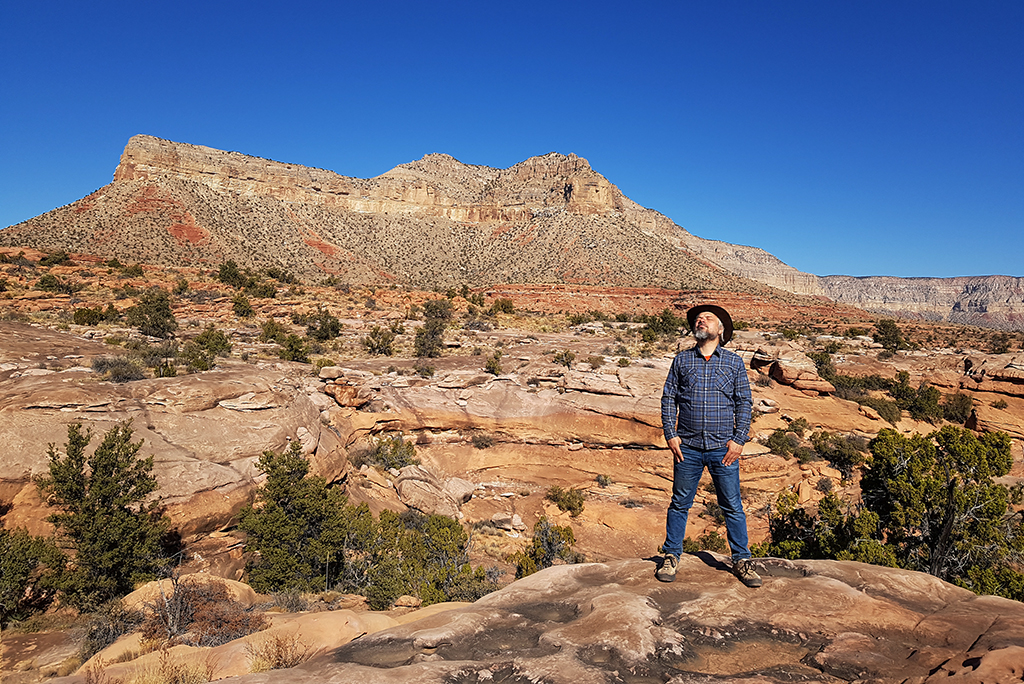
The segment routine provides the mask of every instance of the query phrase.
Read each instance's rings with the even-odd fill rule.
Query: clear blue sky
[[[109,182],[127,138],[140,133],[368,177],[431,152],[446,152],[467,163],[504,167],[546,152],[578,153],[638,203],[660,211],[699,236],[762,247],[800,270],[823,274],[930,276],[1024,274],[1024,1],[858,1],[540,2],[143,2],[1,2],[0,7],[0,228],[80,198]]]

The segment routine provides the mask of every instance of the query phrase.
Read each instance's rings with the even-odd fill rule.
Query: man
[[[695,346],[676,355],[665,383],[661,404],[664,435],[674,458],[673,494],[667,513],[665,542],[661,549],[665,558],[655,577],[664,582],[674,581],[684,538],[688,515],[704,468],[709,470],[715,487],[718,503],[724,515],[735,575],[748,587],[759,587],[763,583],[751,564],[746,519],[740,495],[739,460],[750,429],[752,397],[743,359],[723,346],[732,338],[733,326],[730,315],[722,307],[706,304],[691,308],[687,313],[687,319],[697,341]]]

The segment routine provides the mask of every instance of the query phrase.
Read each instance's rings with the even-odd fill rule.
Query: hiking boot
[[[663,562],[656,572],[656,577],[659,581],[666,582],[672,582],[676,579],[677,568],[679,560],[679,556],[669,553],[664,555]]]
[[[749,559],[742,559],[735,562],[733,568],[734,575],[747,587],[756,588],[762,586],[762,579],[755,571],[753,562]]]

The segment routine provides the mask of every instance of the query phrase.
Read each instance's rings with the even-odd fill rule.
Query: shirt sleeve
[[[676,436],[678,409],[676,398],[678,391],[677,381],[679,360],[678,355],[673,361],[666,379],[661,400],[661,412],[663,428],[666,443]]]
[[[737,357],[737,371],[734,380],[734,394],[733,398],[735,409],[735,429],[731,439],[734,443],[742,445],[749,441],[752,413],[752,396],[746,369],[741,357]]]

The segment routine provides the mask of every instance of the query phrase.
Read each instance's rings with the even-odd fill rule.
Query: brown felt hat
[[[696,319],[699,314],[706,311],[710,312],[717,316],[723,325],[723,329],[721,335],[721,344],[725,344],[731,340],[733,332],[733,322],[728,312],[724,309],[716,305],[708,304],[703,304],[690,308],[687,312],[687,321],[691,332],[694,328]]]

